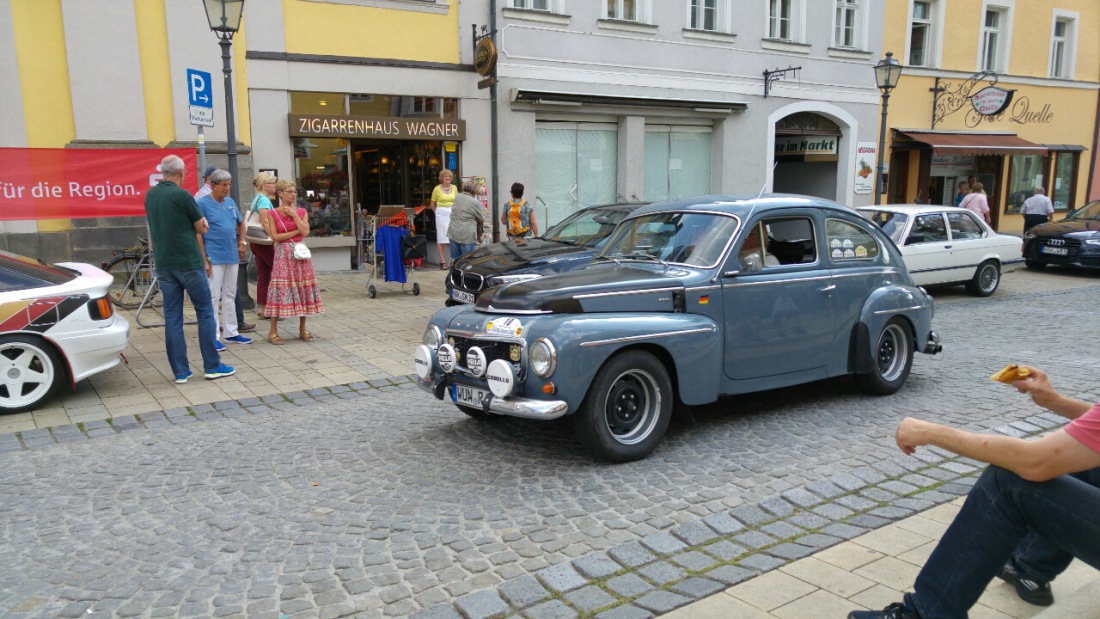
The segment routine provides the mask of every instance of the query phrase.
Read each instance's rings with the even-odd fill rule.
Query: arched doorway
[[[842,143],[842,129],[836,122],[820,114],[810,111],[801,111],[782,117],[775,123],[773,161],[774,167],[772,188],[773,192],[802,194],[833,200],[844,200],[846,196],[838,196],[838,167],[843,151],[848,146]]]

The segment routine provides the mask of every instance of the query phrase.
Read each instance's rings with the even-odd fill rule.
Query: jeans
[[[187,372],[189,368],[183,326],[183,312],[184,292],[186,292],[195,308],[199,331],[199,342],[204,372],[215,371],[221,364],[220,356],[215,347],[217,331],[209,285],[204,270],[200,268],[193,270],[157,270],[158,283],[164,296],[165,337],[168,360],[174,375],[178,376]]]
[[[478,247],[477,243],[458,243],[452,240],[450,243],[450,249],[451,261],[452,263],[464,254],[474,251]]]
[[[1034,580],[1049,582],[1053,580],[1069,566],[1074,556],[1060,547],[1033,533],[1028,533],[1012,555],[1013,564],[1019,572]],[[1070,475],[1100,489],[1100,467]]]
[[[968,612],[1014,551],[1029,534],[1041,536],[1048,543],[1100,570],[1100,521],[1094,517],[1100,510],[1100,489],[1075,477],[1065,475],[1046,482],[1030,482],[1005,469],[990,465],[983,473],[969,494],[961,510],[940,541],[916,579],[913,593],[905,594],[906,607],[924,619],[965,619]]]

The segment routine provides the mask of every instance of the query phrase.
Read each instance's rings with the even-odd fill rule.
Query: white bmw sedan
[[[899,248],[912,278],[917,285],[950,284],[965,284],[967,291],[976,296],[989,296],[998,288],[1003,265],[1014,265],[1022,261],[1022,242],[1020,237],[998,233],[971,212],[961,208],[935,205],[882,205],[856,208],[858,212],[880,226]]]
[[[62,383],[74,388],[77,382],[117,365],[128,342],[130,322],[115,313],[106,292],[114,277],[97,267],[82,263],[48,264],[16,254],[0,251],[0,414],[27,411],[40,406]]]

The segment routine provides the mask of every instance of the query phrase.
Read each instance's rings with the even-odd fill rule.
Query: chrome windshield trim
[[[606,297],[656,293],[667,292],[672,292],[684,289],[680,286],[671,287],[648,289],[629,291],[620,291],[580,294],[574,295],[573,299],[584,299]]]
[[[657,338],[670,337],[680,335],[686,335],[702,333],[713,333],[718,330],[714,327],[705,327],[694,329],[641,335],[586,342],[580,344],[581,347],[590,347],[647,340]]]

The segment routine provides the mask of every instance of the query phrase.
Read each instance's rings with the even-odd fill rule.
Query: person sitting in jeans
[[[1028,393],[1036,404],[1071,420],[1064,428],[1032,441],[1006,436],[977,434],[910,418],[903,420],[896,431],[896,443],[905,454],[913,454],[919,446],[931,445],[990,464],[971,490],[963,506],[918,575],[912,592],[905,595],[904,600],[879,611],[851,611],[848,619],[963,619],[995,575],[1015,584],[1027,579],[1023,570],[1047,570],[1033,577],[1050,579],[1068,566],[1073,556],[1100,570],[1100,521],[1094,515],[1100,512],[1100,489],[1097,470],[1100,465],[1100,406],[1058,394],[1043,371],[1028,367],[1029,377],[1011,383],[1022,393]]]

